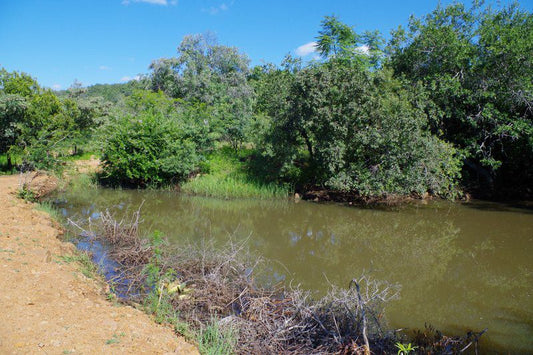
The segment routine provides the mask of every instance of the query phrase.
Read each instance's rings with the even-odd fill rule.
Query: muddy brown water
[[[372,209],[305,202],[242,200],[223,200],[186,196],[171,192],[97,189],[58,195],[58,206],[65,216],[98,218],[99,212],[107,208],[120,214],[135,210],[144,201],[142,212],[144,230],[160,230],[173,242],[212,240],[222,245],[226,240],[246,241],[251,251],[272,261],[271,275],[275,280],[295,283],[318,293],[326,291],[330,283],[343,286],[363,273],[377,279],[402,285],[401,298],[386,305],[386,317],[392,327],[423,328],[426,322],[447,333],[462,334],[468,330],[480,331],[487,328],[480,345],[486,350],[503,350],[515,353],[533,353],[533,209],[515,207],[511,205],[481,202],[457,203],[437,201],[426,204],[414,204],[388,209]]]

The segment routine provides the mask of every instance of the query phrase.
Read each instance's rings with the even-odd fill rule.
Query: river
[[[97,218],[100,211],[109,209],[118,213],[132,212],[144,201],[142,212],[144,230],[161,230],[172,243],[210,239],[221,245],[227,240],[246,241],[251,251],[271,261],[273,278],[279,281],[292,282],[319,293],[323,292],[332,284],[347,286],[350,280],[364,273],[374,278],[402,285],[401,298],[387,304],[386,316],[392,327],[423,328],[427,322],[445,333],[463,334],[468,330],[489,330],[482,338],[481,345],[487,350],[533,353],[533,209],[520,208],[509,205],[483,202],[455,203],[443,201],[411,204],[390,209],[373,209],[305,202],[242,200],[229,201],[181,195],[173,192],[97,189],[60,194],[57,205],[65,216]]]

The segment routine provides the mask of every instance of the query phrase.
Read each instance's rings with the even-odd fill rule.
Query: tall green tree
[[[245,140],[245,133],[251,118],[253,106],[253,91],[247,82],[249,59],[236,48],[217,44],[216,40],[209,35],[189,35],[184,38],[178,48],[178,57],[160,59],[152,63],[150,67],[152,71],[151,78],[153,90],[161,90],[171,97],[182,99],[189,102],[204,104],[212,108],[212,116],[209,120],[209,124],[219,133],[222,140],[226,140],[236,146]]]
[[[530,162],[533,157],[533,89],[533,14],[522,11],[516,4],[496,10],[476,2],[473,7],[468,9],[460,3],[438,8],[429,14],[419,19],[412,17],[407,30],[400,28],[395,32],[389,48],[391,54],[390,63],[397,76],[406,77],[415,85],[423,86],[434,104],[431,125],[433,133],[459,146],[467,154],[465,176],[469,184],[477,185],[485,190],[497,189],[506,186],[533,186],[533,169]]]
[[[390,71],[371,72],[352,62],[331,61],[326,63],[313,65],[298,72],[292,81],[286,98],[288,107],[274,116],[262,152],[278,169],[279,177],[290,177],[296,166],[304,167],[303,175],[298,176],[304,184],[320,186],[336,190],[355,192],[366,195],[425,193],[430,192],[443,195],[449,195],[454,193],[460,167],[460,160],[454,147],[431,134],[428,129],[428,117],[424,110],[426,97],[423,91],[412,91],[400,81],[392,78]]]
[[[321,23],[321,29],[316,39],[317,43],[316,47],[323,58],[341,61],[348,61],[367,68],[378,68],[383,58],[384,40],[379,31],[366,31],[359,35],[352,27],[342,22],[335,16],[326,16]]]

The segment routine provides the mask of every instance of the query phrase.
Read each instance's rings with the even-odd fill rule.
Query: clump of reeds
[[[227,199],[245,198],[264,199],[278,199],[287,198],[289,194],[289,190],[287,186],[281,186],[272,182],[261,181],[260,177],[252,174],[241,159],[247,159],[251,156],[249,151],[243,149],[240,154],[229,147],[224,147],[212,153],[204,164],[203,173],[195,176],[180,186],[182,192],[196,195]],[[244,155],[239,158],[239,154]]]

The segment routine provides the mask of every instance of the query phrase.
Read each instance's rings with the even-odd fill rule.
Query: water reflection
[[[108,208],[119,213],[130,213],[143,203],[144,230],[161,230],[175,243],[208,239],[221,244],[230,239],[247,241],[253,251],[273,261],[271,274],[275,281],[290,280],[321,293],[328,287],[328,282],[338,285],[345,285],[363,272],[379,279],[402,284],[401,299],[390,304],[387,313],[392,326],[421,328],[428,321],[441,330],[456,331],[490,329],[482,340],[515,352],[533,352],[533,300],[532,296],[533,274],[533,215],[530,210],[492,204],[457,204],[437,202],[426,205],[413,205],[391,210],[360,209],[336,205],[324,205],[301,202],[240,200],[229,201],[183,196],[169,192],[118,190],[88,190],[81,193],[61,195],[63,215],[76,214],[97,219],[100,211]]]

